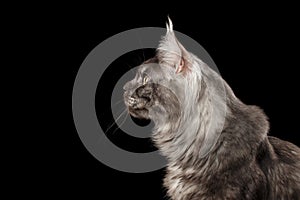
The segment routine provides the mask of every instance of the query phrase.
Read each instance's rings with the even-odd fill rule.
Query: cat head
[[[196,56],[186,50],[186,49],[177,39],[174,32],[172,23],[169,18],[167,26],[167,32],[162,38],[156,51],[156,55],[139,66],[136,75],[134,79],[125,84],[124,100],[130,114],[138,118],[144,118],[153,120],[155,125],[152,137],[164,155],[172,157],[176,160],[193,144],[198,146],[196,154],[200,156],[204,156],[208,154],[216,143],[222,131],[225,119],[226,111],[226,97],[224,88],[225,82],[217,73],[210,68]],[[179,148],[178,144],[183,145]]]
[[[145,118],[154,120],[154,122],[160,120],[177,120],[182,112],[182,107],[187,100],[187,99],[195,96],[186,95],[194,92],[190,88],[188,92],[186,89],[192,85],[189,82],[192,75],[195,82],[201,79],[200,73],[200,69],[195,70],[193,65],[195,61],[193,55],[187,51],[181,43],[177,39],[173,30],[173,26],[171,21],[169,18],[169,24],[167,24],[167,32],[165,36],[163,36],[156,51],[156,56],[146,61],[139,66],[136,75],[134,79],[125,84],[124,89],[125,90],[124,99],[126,105],[131,115],[138,118]]]

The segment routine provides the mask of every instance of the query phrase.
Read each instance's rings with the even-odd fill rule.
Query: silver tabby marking
[[[298,147],[292,144],[267,135],[269,128],[269,124],[265,115],[262,110],[255,106],[246,105],[237,98],[224,80],[197,57],[186,50],[176,37],[173,31],[172,21],[169,21],[167,34],[161,40],[155,57],[143,63],[139,68],[135,78],[124,86],[124,100],[131,115],[141,118],[149,118],[155,122],[152,138],[155,143],[162,153],[168,160],[167,173],[163,183],[167,190],[167,194],[174,200],[253,199],[266,199],[270,200],[285,199],[300,199],[300,151]]]

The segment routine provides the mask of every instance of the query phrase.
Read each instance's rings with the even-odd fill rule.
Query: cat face
[[[185,104],[187,87],[191,87],[188,82],[190,75],[195,76],[190,72],[189,66],[192,66],[192,57],[179,42],[175,36],[174,32],[168,26],[168,33],[162,38],[156,51],[156,55],[154,58],[150,59],[139,66],[136,75],[134,79],[125,84],[124,89],[125,90],[124,99],[126,105],[131,115],[138,118],[143,118],[155,120],[154,118],[166,121],[166,120],[174,122],[179,116],[183,104]]]
[[[153,84],[153,79],[149,74],[149,69],[151,69],[151,64],[142,64],[138,69],[138,70],[134,79],[126,83],[124,87],[125,92],[124,93],[124,101],[131,115],[138,118],[149,118],[149,109],[154,103],[155,99],[155,90],[156,90],[154,82]]]
[[[195,55],[187,51],[183,45],[178,41],[172,28],[172,23],[169,19],[169,24],[167,24],[167,33],[162,38],[157,48],[155,57],[145,62],[139,66],[136,75],[134,79],[125,84],[124,100],[130,114],[135,117],[150,119],[154,122],[155,126],[153,130],[153,139],[164,154],[175,160],[180,157],[191,144],[196,139],[200,146],[196,153],[201,157],[207,155],[216,143],[222,131],[227,112],[226,101],[227,101],[225,90],[226,84],[222,78]],[[174,140],[176,140],[176,145],[172,146],[165,145]],[[178,144],[187,145],[178,149]],[[232,93],[228,88],[226,92]]]
[[[170,69],[160,66],[157,58],[155,57],[150,59],[139,66],[136,75],[134,79],[126,83],[124,87],[124,100],[125,104],[128,108],[129,113],[133,116],[139,118],[153,119],[153,115],[158,114],[170,113],[174,113],[174,106],[178,109],[179,105],[178,99],[174,92],[171,88],[175,86],[170,83],[175,83],[175,79],[170,75]]]

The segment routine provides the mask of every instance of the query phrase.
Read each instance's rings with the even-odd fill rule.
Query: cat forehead
[[[141,74],[149,74],[149,75],[153,73],[157,73],[162,72],[162,70],[159,64],[157,63],[143,63],[139,68],[138,72]]]

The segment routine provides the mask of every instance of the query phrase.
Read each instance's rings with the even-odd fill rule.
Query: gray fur
[[[145,62],[140,67],[135,78],[124,86],[124,99],[130,113],[136,117],[152,119],[155,123],[152,138],[156,145],[168,160],[167,173],[163,183],[167,189],[167,193],[172,200],[253,199],[266,199],[270,200],[281,199],[300,199],[300,151],[298,147],[292,144],[267,135],[269,128],[269,124],[267,118],[261,109],[255,106],[246,105],[237,98],[224,80],[197,57],[187,51],[177,40],[171,28],[159,44],[155,58]],[[180,63],[184,63],[181,73],[176,73],[180,67]],[[143,83],[145,75],[149,77],[149,82]]]

